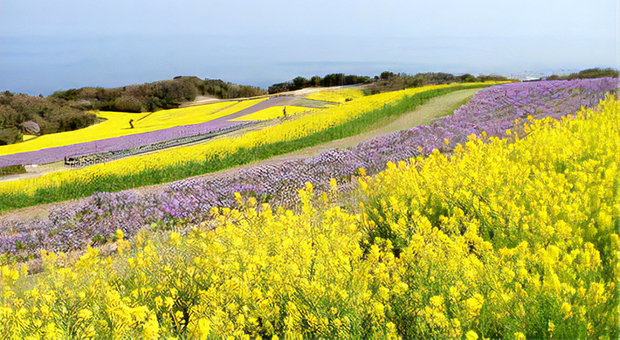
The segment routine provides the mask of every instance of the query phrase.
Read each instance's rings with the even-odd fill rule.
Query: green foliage
[[[201,95],[211,95],[221,99],[244,98],[265,95],[266,91],[258,87],[246,85],[241,85],[235,84],[218,79],[206,79],[197,87]]]
[[[346,85],[350,85],[367,83],[371,80],[368,76],[346,75],[342,73],[335,73],[333,74],[327,74],[322,78],[319,76],[314,76],[308,80],[306,78],[299,76],[290,81],[281,83],[274,84],[268,88],[268,92],[271,94],[282,92],[293,91],[308,87],[328,87]]]
[[[467,73],[457,77],[457,79],[461,82],[473,82],[476,80],[474,76]]]
[[[4,145],[13,144],[22,141],[23,136],[20,134],[18,129],[14,127],[7,127],[9,128],[0,129],[0,145]]]
[[[385,71],[381,73],[380,78],[380,79],[384,80],[388,80],[395,75],[394,74],[394,73],[389,71]]]
[[[9,166],[0,168],[0,176],[4,176],[9,175],[26,173],[26,171],[23,165],[11,165],[13,166]]]
[[[549,80],[561,80],[582,79],[597,78],[610,77],[619,78],[619,71],[611,68],[599,69],[601,68],[592,68],[588,69],[582,70],[576,73],[572,73],[568,75],[555,75],[555,74],[545,79]]]
[[[69,102],[62,98],[70,98],[76,95],[76,91],[67,91],[67,93],[59,97],[52,96],[45,98],[41,96],[31,96],[24,94],[13,94],[8,91],[0,94],[0,126],[7,128],[16,128],[26,121],[33,121],[39,125],[41,134],[47,134],[84,128],[96,122],[96,116],[92,114],[75,107]],[[5,142],[10,133],[4,132]]]

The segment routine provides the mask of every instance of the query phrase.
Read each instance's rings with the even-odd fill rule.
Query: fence
[[[155,143],[115,151],[111,151],[94,154],[71,157],[64,157],[64,165],[73,168],[79,168],[115,160],[136,155],[160,150],[173,147],[180,146],[208,139],[254,125],[260,122],[248,122],[192,136],[177,138]]]

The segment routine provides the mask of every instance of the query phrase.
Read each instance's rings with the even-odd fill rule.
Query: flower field
[[[494,83],[475,83],[462,85],[445,85],[429,86],[362,97],[339,106],[326,109],[262,130],[247,133],[240,137],[231,139],[218,139],[206,144],[161,151],[156,153],[128,158],[73,171],[52,173],[39,177],[17,181],[0,183],[0,208],[7,209],[88,196],[97,191],[116,191],[146,185],[162,183],[210,172],[293,151],[320,143],[357,134],[363,131],[373,124],[409,111],[431,98],[448,92],[466,88],[487,87]]]
[[[178,109],[164,110],[150,113],[100,112],[96,113],[104,122],[79,130],[41,136],[35,141],[4,146],[0,150],[0,155],[5,155],[38,150],[48,148],[77,144],[97,140],[147,132],[164,129],[180,125],[189,125],[204,122],[206,118],[218,118],[219,115],[212,117],[208,117],[221,110],[235,106],[237,102],[222,102],[211,104]],[[134,129],[129,129],[129,119],[134,119]]]
[[[507,125],[516,132],[508,137],[513,137],[518,133],[524,136],[535,130],[533,117],[527,117],[535,108],[546,107],[548,111],[538,112],[538,116],[559,118],[561,113],[557,108],[561,108],[567,112],[576,112],[581,105],[593,106],[618,84],[608,79],[592,81],[556,82],[557,88],[563,95],[557,97],[554,106],[547,103],[548,98],[531,91],[529,87],[543,88],[534,83],[510,84],[491,87],[479,91],[469,103],[457,110],[454,115],[446,117],[428,126],[422,126],[371,139],[350,150],[331,150],[311,158],[243,169],[234,175],[214,178],[192,178],[173,182],[161,194],[144,196],[130,190],[114,193],[97,193],[81,204],[67,204],[51,212],[47,220],[19,221],[6,221],[0,231],[0,252],[21,259],[37,255],[41,249],[52,251],[65,251],[84,248],[92,242],[99,243],[109,240],[119,226],[127,236],[134,236],[141,227],[155,223],[164,224],[179,220],[184,220],[200,223],[210,219],[210,212],[213,207],[234,208],[237,204],[233,194],[237,192],[246,197],[253,197],[261,203],[291,207],[298,203],[297,191],[307,182],[313,183],[317,193],[330,192],[330,179],[336,179],[342,192],[353,188],[351,179],[359,175],[358,168],[364,168],[367,174],[372,175],[384,170],[386,163],[403,161],[426,153],[430,149],[451,150],[459,136],[466,134],[460,144],[465,144],[471,134],[479,134],[481,138],[506,137],[506,130],[498,131],[495,136],[485,132]],[[494,106],[492,99],[504,91],[505,87],[529,94],[517,101]],[[509,106],[522,111],[509,115],[497,115],[498,111],[508,111]],[[580,83],[579,91],[569,90]],[[582,99],[576,101],[577,92]]]
[[[0,164],[4,166],[16,164],[43,164],[62,160],[66,157],[74,157],[105,152],[111,151],[115,151],[161,142],[173,139],[203,134],[233,127],[240,124],[222,119],[217,119],[207,122],[185,126],[180,126],[154,131],[109,138],[94,141],[38,150],[29,152],[13,154],[0,157]],[[82,131],[81,129],[74,132]]]
[[[266,99],[260,99],[237,102],[223,102],[199,106],[159,111],[152,113],[139,113],[100,112],[98,116],[107,120],[102,123],[79,130],[41,136],[29,142],[9,145],[0,147],[0,167],[18,164],[42,164],[61,160],[65,157],[78,156],[101,152],[118,150],[214,131],[235,125],[223,118],[257,104]],[[129,129],[129,119],[133,119],[134,129]]]
[[[231,120],[232,121],[245,121],[266,120],[283,117],[283,111],[285,107],[286,109],[287,116],[292,116],[304,112],[318,109],[310,109],[306,107],[292,106],[273,106],[268,108],[261,110],[257,112],[242,116]]]
[[[312,165],[320,179],[298,191],[299,208],[292,211],[261,202],[265,197],[247,195],[250,190],[218,199],[217,192],[228,192],[230,182],[212,183],[214,201],[205,203],[202,213],[210,217],[202,223],[186,221],[180,233],[144,229],[128,242],[125,237],[136,229],[128,230],[137,205],[149,206],[131,191],[95,195],[88,204],[94,211],[59,211],[50,219],[71,221],[73,225],[89,214],[91,223],[53,233],[87,231],[107,220],[116,231],[118,254],[103,258],[96,249],[89,249],[77,262],[62,253],[42,252],[44,272],[32,277],[25,265],[6,265],[1,269],[0,334],[3,338],[46,337],[50,338],[93,337],[282,338],[618,338],[618,271],[620,242],[616,231],[620,221],[619,183],[620,103],[613,95],[570,116],[555,119],[558,106],[567,109],[604,94],[594,90],[600,83],[582,83],[578,91],[566,90],[574,84],[509,84],[483,90],[454,116],[409,133],[430,136],[446,131],[455,134],[474,128],[468,124],[479,119],[498,129],[511,121],[511,134],[502,133],[504,140],[484,133],[470,135],[447,156],[435,151],[426,156],[421,153],[435,138],[428,137],[419,144],[418,156],[387,164],[387,169],[372,177],[360,170],[357,174],[360,189],[348,197],[343,177],[322,183],[321,172],[331,176],[330,167],[355,167],[348,161],[359,152],[334,151],[284,167],[252,169],[264,179],[290,173],[290,179],[304,181],[305,172],[297,175],[291,165]],[[190,195],[199,181],[194,179],[171,184],[168,215],[200,198]],[[494,103],[498,89],[526,94],[512,102]],[[558,85],[559,98],[551,98],[531,90],[541,85]],[[339,206],[344,198],[358,208],[344,209]],[[514,121],[516,114],[544,117]],[[156,211],[144,211],[143,217],[155,215]],[[452,141],[441,141],[447,149]]]
[[[311,93],[306,96],[306,98],[316,100],[338,103],[343,103],[350,99],[350,100],[362,97],[365,95],[363,90],[350,89],[346,89],[328,90],[323,90]]]

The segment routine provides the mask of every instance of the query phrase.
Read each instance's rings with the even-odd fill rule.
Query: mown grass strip
[[[474,84],[472,85],[462,85],[441,89],[431,90],[405,97],[393,104],[384,106],[361,114],[358,118],[298,139],[287,140],[244,149],[223,158],[207,159],[169,166],[164,169],[149,169],[136,173],[106,176],[106,180],[101,180],[94,182],[80,182],[62,183],[56,187],[38,189],[33,196],[22,194],[0,194],[0,212],[6,212],[20,208],[42,204],[56,202],[90,196],[97,191],[111,192],[174,181],[193,176],[205,174],[237,166],[283,154],[338,139],[353,136],[377,128],[377,124],[382,123],[388,124],[391,120],[422,105],[432,98],[465,89],[482,88],[490,86],[489,84]]]

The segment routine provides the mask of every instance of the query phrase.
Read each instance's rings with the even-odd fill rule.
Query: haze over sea
[[[590,67],[620,67],[619,23],[620,13],[618,2],[613,0],[575,1],[425,1],[423,8],[420,1],[260,1],[121,1],[91,2],[26,0],[18,1],[0,0],[0,90],[48,95],[57,90],[89,86],[113,87],[170,78],[179,75],[193,75],[264,87],[291,79],[299,75],[307,77],[341,72],[373,76],[385,70],[410,73],[437,71],[455,73],[517,75],[527,73],[534,76],[571,72]]]

